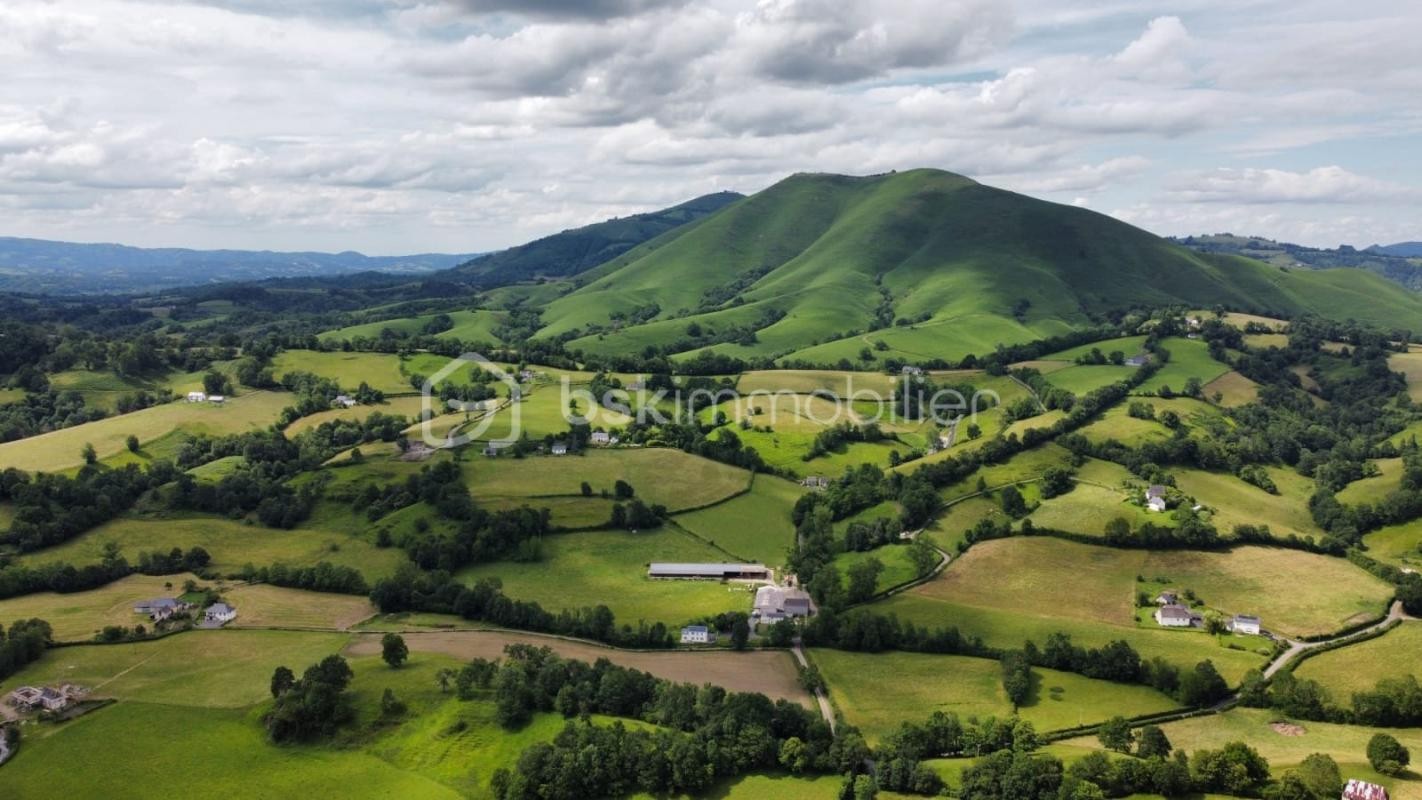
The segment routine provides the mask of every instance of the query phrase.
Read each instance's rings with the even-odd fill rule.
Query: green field
[[[1422,622],[1407,621],[1385,634],[1362,643],[1316,655],[1303,661],[1293,670],[1298,677],[1318,681],[1330,691],[1336,704],[1347,706],[1354,692],[1373,689],[1378,680],[1411,675],[1422,678]]]
[[[1338,501],[1348,505],[1356,505],[1364,503],[1377,504],[1389,494],[1401,488],[1404,467],[1401,457],[1374,460],[1380,471],[1378,475],[1364,478],[1349,484],[1336,494]]]
[[[1409,396],[1415,401],[1422,401],[1422,351],[1414,348],[1407,353],[1398,353],[1389,358],[1388,365],[1394,371],[1402,373],[1407,380]]]
[[[454,324],[451,329],[435,334],[439,338],[447,338],[478,342],[499,343],[492,330],[504,321],[504,315],[495,311],[479,309],[446,312]],[[379,338],[386,328],[401,334],[412,335],[419,334],[424,326],[436,317],[436,313],[363,323],[321,333],[318,337],[322,342],[361,338]]]
[[[1054,466],[1064,466],[1069,463],[1070,453],[1055,443],[1047,443],[1016,455],[1004,463],[982,467],[963,481],[940,490],[940,496],[948,502],[976,493],[978,478],[982,479],[990,490],[1007,485],[1035,480],[1047,469]],[[902,470],[912,472],[915,464],[904,465]]]
[[[847,577],[849,569],[854,565],[872,558],[877,560],[885,567],[879,574],[875,591],[880,592],[915,579],[917,571],[909,556],[909,548],[903,545],[889,544],[870,551],[853,551],[840,553],[835,556],[833,563],[843,577]]]
[[[337,381],[343,389],[354,390],[364,381],[372,388],[387,393],[406,393],[414,391],[406,374],[402,371],[399,357],[392,354],[330,351],[286,350],[278,354],[272,361],[272,371],[278,380],[290,372],[306,372]]]
[[[752,586],[695,580],[654,580],[646,577],[650,562],[719,562],[729,560],[727,555],[674,528],[664,528],[642,532],[598,531],[551,535],[542,539],[543,559],[532,563],[501,562],[475,565],[461,570],[457,576],[468,584],[487,576],[502,579],[504,593],[513,599],[537,602],[548,610],[573,609],[605,604],[613,611],[619,624],[635,624],[640,620],[676,626],[727,610],[750,610]]]
[[[1202,340],[1193,340],[1176,337],[1162,340],[1161,345],[1171,353],[1170,360],[1144,384],[1136,390],[1141,393],[1158,394],[1167,387],[1177,394],[1184,390],[1187,380],[1196,378],[1205,385],[1231,370],[1229,366],[1216,361],[1210,357],[1207,344]]]
[[[735,385],[740,394],[787,392],[797,394],[808,394],[816,392],[828,392],[841,399],[851,399],[859,392],[872,392],[879,396],[887,397],[893,389],[896,377],[880,372],[863,372],[820,370],[787,370],[772,370],[749,371],[740,375]]]
[[[287,393],[258,391],[236,397],[221,405],[179,401],[11,442],[0,444],[0,469],[13,467],[24,470],[53,472],[79,466],[83,461],[81,452],[85,444],[92,444],[101,460],[120,454],[132,457],[126,450],[126,438],[131,435],[137,436],[145,451],[156,441],[183,435],[206,434],[216,436],[263,428],[275,422],[282,409],[292,402]]]
[[[146,615],[133,613],[136,602],[159,597],[180,595],[185,581],[197,577],[182,573],[165,576],[132,575],[93,590],[63,594],[45,592],[0,600],[0,621],[39,617],[50,622],[57,641],[89,641],[105,626],[151,625]],[[346,626],[374,613],[366,597],[320,593],[263,585],[246,585],[197,579],[200,585],[214,586],[238,610],[238,619],[232,624],[333,628]]]
[[[1364,542],[1368,549],[1368,554],[1374,558],[1399,566],[1422,571],[1422,519],[1383,528],[1364,537]]]
[[[564,434],[572,428],[569,416],[585,417],[589,425],[606,429],[621,428],[629,424],[633,418],[600,406],[592,406],[585,398],[580,401],[575,415],[568,409],[561,387],[553,385],[542,385],[524,395],[523,399],[500,410],[489,420],[477,419],[462,433],[480,441],[505,440],[523,435],[533,438]]]
[[[1337,761],[1345,777],[1356,777],[1392,788],[1394,800],[1416,800],[1422,796],[1422,780],[1414,769],[1402,780],[1384,778],[1369,768],[1365,755],[1368,740],[1378,729],[1317,722],[1301,722],[1302,735],[1287,735],[1274,729],[1273,724],[1282,720],[1275,712],[1251,709],[1236,709],[1229,712],[1165,724],[1162,728],[1175,748],[1193,752],[1202,749],[1217,749],[1232,741],[1246,741],[1269,762],[1276,777],[1286,768],[1296,766],[1312,753],[1327,753]],[[1422,747],[1422,733],[1416,729],[1402,730],[1387,730],[1415,753]],[[1100,748],[1095,736],[1062,741],[1058,746],[1061,750],[1077,749],[1083,752]]]
[[[306,431],[314,429],[326,423],[338,420],[363,421],[375,413],[404,417],[412,421],[417,420],[422,410],[423,397],[418,396],[392,397],[383,403],[332,409],[300,418],[284,429],[286,435],[293,438]]]
[[[1046,376],[1048,382],[1057,387],[1077,395],[1083,395],[1105,386],[1124,381],[1131,376],[1138,367],[1107,365],[1073,365],[1054,371]]]
[[[676,517],[676,523],[741,559],[772,565],[780,564],[784,560],[787,550],[794,542],[795,531],[791,518],[791,511],[804,490],[796,484],[767,475],[756,475],[750,492],[701,510],[689,512]]]
[[[905,721],[921,722],[934,711],[952,712],[962,717],[1008,717],[1014,710],[1001,686],[1001,667],[995,659],[896,652],[871,654],[816,649],[811,658],[827,682],[833,702],[849,723],[860,727],[872,742],[881,739]],[[1172,699],[1150,688],[1089,679],[1075,674],[1043,669],[1033,669],[1033,692],[1017,713],[1042,733],[1098,722],[1117,714],[1128,717],[1165,712],[1178,707]]]
[[[1176,434],[1159,420],[1167,412],[1172,412],[1181,420],[1183,430],[1196,438],[1208,437],[1212,428],[1218,426],[1228,426],[1232,424],[1217,408],[1201,401],[1189,398],[1152,398],[1147,400],[1128,400],[1110,408],[1096,421],[1081,429],[1080,433],[1096,445],[1112,439],[1129,447],[1139,447],[1145,444],[1169,441]],[[1155,410],[1155,419],[1140,419],[1129,415],[1131,402],[1145,402]]]
[[[1231,680],[1260,660],[1255,654],[1220,647],[1213,638],[1200,632],[1157,629],[1153,623],[1137,627],[1133,607],[1137,575],[1164,579],[1169,586],[1195,589],[1209,606],[1225,612],[1260,614],[1266,627],[1294,634],[1339,629],[1363,613],[1381,613],[1390,588],[1345,561],[1290,550],[1242,547],[1227,553],[1163,553],[1112,549],[1041,537],[1017,538],[979,543],[932,581],[872,606],[878,611],[932,626],[956,625],[996,646],[1019,646],[1025,638],[1043,641],[1048,633],[1059,630],[1072,634],[1079,643],[1097,645],[1118,637],[1127,640],[1145,655],[1160,655],[1177,662],[1212,658]],[[1303,585],[1319,588],[1301,601],[1295,587]],[[1239,647],[1259,646],[1259,641],[1241,640]]]
[[[185,550],[201,545],[212,557],[210,568],[222,573],[236,572],[246,564],[269,566],[278,563],[304,567],[322,561],[359,569],[370,582],[393,573],[406,559],[399,550],[379,549],[361,538],[332,530],[280,530],[214,516],[127,516],[116,519],[57,546],[26,554],[19,559],[20,563],[35,564],[65,562],[79,566],[100,563],[105,545],[115,542],[131,563],[136,563],[141,551],[168,551],[175,547]]]
[[[1254,402],[1258,397],[1260,388],[1258,384],[1236,371],[1229,371],[1204,385],[1204,396],[1212,401],[1218,394],[1220,405],[1230,408]]]
[[[756,450],[768,465],[803,476],[816,475],[836,477],[861,464],[874,464],[886,469],[890,465],[890,453],[898,452],[902,455],[911,450],[907,445],[889,439],[876,442],[852,442],[826,454],[807,461],[802,458],[811,449],[816,433],[809,431],[790,431],[776,430],[769,432],[726,427],[717,430],[731,430],[744,446]]]
[[[617,480],[625,480],[646,503],[664,505],[672,511],[701,507],[744,491],[750,486],[750,474],[743,470],[668,448],[642,448],[638,449],[590,450],[581,455],[531,457],[522,459],[504,457],[465,462],[464,476],[477,503],[487,498],[509,498],[527,501],[537,507],[538,501],[530,499],[553,495],[578,496],[581,482],[589,482],[594,492],[612,491]]]
[[[1388,439],[1395,446],[1400,446],[1415,442],[1422,445],[1422,420],[1418,420],[1411,423],[1403,430]]]
[[[1178,488],[1208,508],[1210,520],[1223,535],[1229,535],[1237,525],[1268,525],[1276,536],[1286,536],[1293,533],[1308,537],[1318,537],[1324,534],[1313,520],[1308,508],[1308,499],[1314,491],[1312,481],[1290,470],[1268,466],[1267,471],[1281,493],[1271,494],[1232,475],[1185,468],[1171,469]]]

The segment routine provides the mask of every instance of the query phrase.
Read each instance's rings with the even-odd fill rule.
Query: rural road
[[[833,733],[836,727],[836,723],[832,707],[826,694],[823,689],[817,687],[814,693],[822,715]],[[796,659],[802,668],[808,669],[810,665],[804,653],[800,640],[797,638],[794,643],[792,651]]]
[[[1270,678],[1305,652],[1327,645],[1372,633],[1384,627],[1411,618],[1405,613],[1401,601],[1395,600],[1385,618],[1375,624],[1351,633],[1323,640],[1307,642],[1285,639],[1291,646],[1264,669],[1264,677]]]

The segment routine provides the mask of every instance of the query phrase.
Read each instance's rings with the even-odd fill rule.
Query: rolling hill
[[[1412,327],[1422,316],[1422,298],[1362,270],[1287,271],[1239,256],[1194,252],[1102,214],[1034,199],[941,171],[924,169],[863,177],[799,173],[691,224],[675,228],[573,279],[569,291],[546,304],[540,337],[572,336],[571,347],[597,353],[640,352],[649,346],[684,355],[709,349],[739,357],[790,357],[825,363],[860,356],[949,359],[1068,330],[1103,314],[1135,307],[1182,303],[1294,315],[1310,313],[1392,327]]]
[[[735,192],[719,192],[702,196],[666,209],[609,220],[547,236],[529,243],[475,258],[449,271],[446,276],[485,286],[495,286],[537,278],[573,276],[610,260],[648,240],[687,223],[700,219],[743,197]]]
[[[1422,290],[1422,246],[1417,243],[1403,243],[1386,246],[1375,245],[1362,250],[1346,245],[1334,249],[1318,248],[1267,239],[1262,237],[1221,234],[1172,238],[1174,242],[1201,252],[1240,255],[1281,267],[1296,267],[1316,269],[1354,268],[1373,272],[1413,290]]]

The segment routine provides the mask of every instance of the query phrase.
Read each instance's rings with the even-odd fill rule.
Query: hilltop
[[[1314,269],[1350,268],[1370,271],[1413,290],[1422,290],[1422,243],[1402,243],[1385,246],[1375,245],[1362,250],[1346,245],[1333,249],[1311,247],[1259,237],[1222,233],[1209,235],[1172,238],[1174,242],[1201,252],[1233,254],[1252,258],[1280,267],[1300,267]]]
[[[449,272],[447,277],[466,280],[485,286],[494,286],[538,278],[574,276],[621,255],[639,244],[680,226],[702,218],[741,198],[739,193],[725,191],[702,196],[666,209],[608,220],[554,234],[529,243],[479,257],[462,264]]]
[[[1312,314],[1405,328],[1422,316],[1422,299],[1370,273],[1353,270],[1290,271],[1233,255],[1195,252],[1102,214],[1005,191],[945,171],[925,169],[863,177],[799,173],[702,219],[669,231],[575,278],[544,310],[540,338],[571,337],[569,347],[594,353],[699,352],[704,349],[740,357],[787,357],[819,362],[881,356],[953,358],[1057,334],[1127,309],[1170,304],[1213,305],[1293,316]],[[525,296],[510,288],[506,303]]]

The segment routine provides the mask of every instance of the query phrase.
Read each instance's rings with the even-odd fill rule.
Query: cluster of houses
[[[56,687],[45,686],[41,687],[22,686],[9,693],[6,697],[6,703],[21,713],[28,713],[41,711],[56,712],[62,711],[80,700],[88,692],[82,687],[71,684],[63,684]]]
[[[219,405],[225,403],[226,398],[224,395],[214,394],[210,395],[203,391],[189,391],[186,395],[186,401],[190,403],[201,403],[205,402]]]
[[[810,476],[800,480],[800,486],[808,488],[818,491],[822,491],[828,488],[830,484],[830,479],[824,476]]]
[[[1183,603],[1177,592],[1167,591],[1162,593],[1155,599],[1158,607],[1154,613],[1154,618],[1157,624],[1163,627],[1199,627],[1203,622],[1203,616]],[[1235,614],[1227,624],[1228,631],[1236,634],[1258,636],[1263,634],[1260,617],[1254,615],[1244,614]]]
[[[147,615],[150,620],[156,623],[166,621],[177,615],[192,612],[197,606],[176,598],[161,597],[139,602],[133,608],[135,613]],[[200,621],[204,627],[220,627],[236,618],[237,614],[236,609],[223,602],[218,602],[210,605],[203,610]]]

